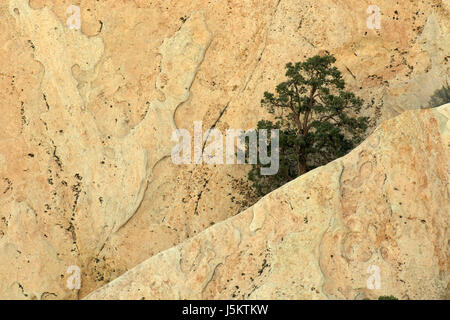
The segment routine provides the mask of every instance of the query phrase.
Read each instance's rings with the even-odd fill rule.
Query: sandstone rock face
[[[384,123],[362,144],[346,156],[306,174],[266,196],[244,212],[216,225],[175,247],[155,255],[102,288],[88,295],[88,299],[344,299],[377,298],[381,295],[393,295],[402,299],[445,299],[449,288],[449,237],[450,201],[449,197],[450,141],[450,104],[433,110],[410,111]],[[373,269],[379,271],[379,285],[367,285]]]
[[[182,1],[169,4],[165,1],[97,1],[3,0],[0,5],[0,298],[43,298],[71,299],[84,296],[159,252],[170,248],[249,207],[256,201],[249,191],[245,166],[174,165],[169,157],[173,142],[169,139],[174,128],[192,129],[194,121],[203,121],[204,129],[251,128],[265,114],[259,103],[264,91],[273,89],[283,78],[285,64],[327,50],[335,55],[349,87],[368,102],[367,112],[379,123],[407,109],[415,109],[426,103],[429,97],[449,77],[449,0],[417,1],[376,1],[381,13],[381,29],[367,29],[369,2],[353,0],[294,1],[290,0],[238,1]],[[69,266],[78,266],[82,272],[81,290],[67,288]],[[66,23],[72,14],[66,10],[72,5],[80,6],[81,30],[69,29]]]

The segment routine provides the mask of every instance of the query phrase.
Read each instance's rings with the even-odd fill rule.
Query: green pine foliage
[[[399,299],[394,296],[390,295],[391,296],[381,296],[377,299],[380,300],[397,300]]]
[[[438,107],[445,104],[450,103],[450,87],[447,81],[446,84],[440,89],[436,90],[434,94],[431,97],[428,106],[424,108],[431,108]]]
[[[265,92],[260,104],[272,114],[275,121],[263,120],[258,122],[257,129],[279,129],[279,147],[280,165],[278,174],[270,176],[264,176],[260,174],[261,163],[253,165],[248,176],[258,194],[262,196],[316,167],[322,166],[346,154],[362,141],[369,124],[369,117],[358,117],[364,101],[353,93],[345,90],[345,83],[339,70],[333,65],[337,59],[331,55],[315,55],[304,62],[290,63],[286,65],[286,80],[278,85],[275,89],[275,93]],[[270,138],[267,143],[270,147]]]

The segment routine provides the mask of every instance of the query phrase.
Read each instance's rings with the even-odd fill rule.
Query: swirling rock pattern
[[[404,1],[376,0],[382,12],[381,30],[370,30],[366,26],[368,1],[349,0],[179,1],[168,1],[66,0],[3,0],[0,7],[0,298],[71,299],[82,297],[119,276],[150,257],[174,246],[210,227],[237,214],[255,202],[249,192],[246,166],[174,165],[168,157],[172,144],[170,134],[176,127],[192,130],[193,121],[203,121],[205,131],[214,126],[220,130],[253,128],[265,114],[259,103],[264,91],[273,89],[283,78],[284,64],[327,50],[334,54],[350,89],[365,99],[370,107],[365,111],[379,123],[408,109],[415,109],[426,103],[429,97],[449,77],[449,1],[433,0]],[[397,241],[380,239],[384,232],[393,237],[401,226],[384,230],[360,217],[363,211],[382,212],[388,222],[390,210],[399,206],[397,200],[362,205],[357,201],[338,200],[335,205],[343,209],[342,218],[354,233],[344,237],[339,229],[330,229],[326,236],[343,237],[339,245],[348,260],[375,259],[371,240],[360,237],[363,228],[369,229],[387,262],[395,256],[402,244]],[[397,186],[378,173],[384,156],[362,149],[359,159],[340,173],[340,196],[358,197],[358,193],[369,188],[377,195]],[[209,272],[204,279],[204,294],[212,295],[223,286],[217,277],[229,271],[212,256],[208,263],[200,266]],[[80,266],[82,282],[80,291],[67,289],[67,267]],[[81,14],[81,30],[67,28],[67,7],[78,4]],[[250,234],[259,234],[269,222],[263,211],[256,211],[250,222]],[[417,174],[417,186],[428,186],[431,178]],[[289,236],[286,243],[302,241],[302,234]],[[294,263],[305,268],[302,261],[279,260],[279,264]],[[312,216],[302,216],[298,223],[311,223]],[[337,290],[333,281],[329,280],[330,295]],[[420,197],[434,200],[435,194],[431,192]],[[183,265],[183,270],[198,270],[194,266]],[[290,252],[296,248],[289,245],[282,250]],[[308,275],[316,280],[321,272]],[[261,276],[265,276],[269,266],[265,265]],[[380,142],[375,139],[368,144],[376,146]],[[306,278],[299,273],[295,280]],[[276,276],[282,280],[284,270]]]
[[[450,104],[438,108],[407,112],[383,123],[371,136],[349,154],[302,176],[266,196],[250,208],[234,217],[215,225],[177,246],[153,256],[107,285],[88,295],[86,299],[361,299],[365,298],[374,299],[382,295],[393,295],[401,299],[446,299],[449,293],[449,238],[450,200],[449,196],[450,144]],[[368,285],[370,266],[379,271],[379,286],[375,287]]]

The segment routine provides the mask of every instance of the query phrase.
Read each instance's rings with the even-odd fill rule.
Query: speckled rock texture
[[[365,99],[368,105],[364,113],[373,117],[378,124],[407,110],[420,108],[448,77],[450,5],[448,0],[376,1],[381,11],[381,29],[367,29],[369,1],[339,0],[189,1],[0,0],[0,299],[75,299],[83,297],[154,255],[179,244],[213,225],[232,217],[256,202],[246,178],[248,167],[224,165],[174,165],[170,159],[171,133],[176,127],[192,131],[194,121],[203,121],[204,130],[214,127],[220,130],[252,128],[266,114],[259,104],[262,94],[283,80],[284,65],[327,50],[335,55],[349,89]],[[69,29],[66,23],[71,14],[66,11],[72,5],[79,6],[81,14],[81,30]],[[81,288],[73,291],[67,287],[69,266],[81,268]],[[435,186],[439,183],[430,176],[426,183]]]
[[[375,299],[382,295],[393,295],[401,299],[446,299],[449,287],[449,237],[450,201],[449,197],[450,141],[450,104],[433,110],[409,111],[384,123],[362,144],[346,156],[302,176],[271,193],[240,214],[216,225],[175,247],[155,255],[102,288],[89,295],[88,299],[360,299]],[[370,268],[378,268],[380,283],[378,288],[371,288],[367,283]]]

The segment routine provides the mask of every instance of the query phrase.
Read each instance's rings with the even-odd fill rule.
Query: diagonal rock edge
[[[178,16],[204,9],[207,25],[216,37],[192,85],[189,99],[178,107],[178,125],[188,128],[194,118],[212,123],[219,107],[231,101],[230,106],[217,124],[219,129],[248,127],[257,118],[258,100],[264,90],[273,87],[280,79],[283,63],[304,54],[316,54],[302,38],[305,31],[320,30],[325,39],[309,39],[317,49],[334,47],[342,61],[360,81],[353,83],[352,90],[364,86],[359,92],[365,97],[376,97],[376,104],[387,89],[383,113],[420,106],[416,102],[425,101],[447,75],[445,39],[448,10],[441,7],[439,1],[396,4],[401,18],[383,25],[383,32],[363,40],[365,8],[359,5],[337,4],[327,0],[310,9],[306,2],[282,1],[274,15],[275,1],[247,4],[245,8],[225,14],[227,7],[201,0],[188,10],[184,4],[175,4],[167,15],[162,9],[138,8],[135,2],[117,4],[116,10],[109,10],[114,1],[84,2],[81,7],[89,7],[94,14],[84,16],[82,33],[65,30],[68,47],[64,52],[35,39],[31,33],[53,26],[53,14],[64,24],[66,8],[64,2],[47,5],[50,10],[35,17],[52,23],[43,25],[34,19],[21,26],[26,17],[41,10],[31,1],[32,10],[22,10],[29,0],[10,0],[0,7],[3,46],[0,54],[4,63],[2,73],[2,111],[0,137],[0,184],[8,193],[0,195],[1,206],[0,241],[2,277],[0,295],[10,298],[66,298],[77,295],[81,297],[158,252],[176,245],[186,237],[241,211],[246,205],[235,205],[226,210],[240,191],[228,173],[236,168],[205,170],[201,167],[189,176],[187,168],[174,168],[161,160],[152,168],[144,154],[130,162],[123,159],[138,150],[128,147],[115,149],[115,142],[106,140],[107,136],[123,137],[142,120],[154,98],[155,79],[162,73],[158,66],[163,55],[158,49],[166,37],[170,38],[185,23],[176,23]],[[81,292],[70,292],[66,285],[68,265],[81,265],[83,277]],[[63,104],[67,97],[84,103],[85,111],[94,114],[94,122],[88,113],[67,117]],[[192,219],[191,210],[204,181],[209,181],[198,206],[199,220]],[[130,126],[125,126],[119,113],[128,101],[133,115]],[[50,66],[59,60],[65,64],[75,53],[79,60],[72,70]],[[190,196],[184,185],[193,186],[194,200],[178,206],[177,200]],[[151,74],[151,81],[143,85],[135,80],[144,73]],[[162,216],[167,221],[151,229],[148,224]],[[389,67],[389,56],[384,50],[396,55],[393,71]],[[17,16],[8,3],[22,3]],[[366,76],[374,74],[382,80],[371,83],[366,81]],[[408,64],[399,69],[395,67],[404,54]],[[98,147],[98,134],[104,138],[108,148]],[[417,23],[411,24],[408,19],[420,10]],[[298,14],[303,18],[303,27],[296,32]],[[49,67],[55,72],[56,77],[44,79]],[[82,150],[94,144],[97,151],[86,154]],[[140,73],[133,71],[133,60],[140,63]],[[123,105],[109,111],[109,101]],[[102,33],[97,33],[100,18],[105,24]],[[128,33],[126,20],[137,23]],[[414,72],[405,76],[404,69],[414,65]],[[310,22],[318,16],[329,16],[327,20]],[[440,27],[433,22],[431,11],[436,13]],[[228,194],[218,191],[217,185],[232,191]],[[228,68],[217,64],[223,58],[228,61]],[[80,141],[76,141],[85,127],[89,129]],[[251,53],[241,58],[239,47]],[[146,198],[141,202],[141,193],[147,186]],[[188,178],[171,179],[181,172]],[[121,229],[113,233],[102,225]],[[56,129],[64,129],[65,135],[54,134]],[[358,48],[347,45],[355,38]],[[150,40],[148,45],[140,46],[143,38]],[[380,7],[390,6],[389,1],[381,1]],[[238,85],[235,94],[231,91],[232,83]],[[57,88],[56,78],[61,78],[61,88]],[[119,117],[119,125],[114,127],[114,117]],[[24,89],[26,94],[9,94]],[[255,45],[243,45],[250,38]],[[72,90],[74,77],[78,93]],[[47,63],[32,59],[37,55]],[[88,164],[88,168],[79,165],[80,160]],[[83,55],[76,50],[89,48]],[[414,78],[422,79],[416,83],[407,81]],[[72,140],[64,149],[66,137]],[[133,57],[127,64],[122,57]],[[117,90],[126,86],[136,90]],[[105,50],[97,50],[103,41]],[[28,151],[36,156],[32,159],[27,156]],[[241,89],[245,83],[247,87],[244,95]],[[19,82],[11,85],[15,75]],[[154,173],[146,185],[151,169]],[[104,87],[108,97],[101,96]],[[179,186],[164,188],[164,184]],[[30,233],[30,238],[18,237]],[[129,166],[138,167],[135,173]]]
[[[381,295],[393,295],[401,299],[444,299],[449,297],[449,235],[448,224],[450,215],[449,190],[449,160],[450,144],[449,131],[450,103],[439,108],[404,112],[398,116],[381,124],[368,139],[346,156],[314,170],[276,190],[263,198],[252,207],[233,217],[217,224],[175,247],[157,254],[86,297],[86,299],[351,299],[376,298]],[[368,289],[369,270],[374,267],[380,270],[380,289]]]
[[[98,255],[111,235],[118,231],[135,213],[140,205],[156,163],[168,155],[172,146],[170,135],[176,128],[173,118],[176,108],[188,99],[191,87],[212,37],[208,29],[202,12],[194,12],[174,35],[164,39],[159,49],[161,60],[161,72],[156,81],[156,88],[161,94],[161,99],[151,100],[146,116],[124,137],[111,137],[107,143],[79,90],[78,83],[72,74],[74,66],[80,66],[85,71],[94,72],[104,54],[104,41],[100,36],[89,37],[77,30],[66,30],[50,8],[32,9],[26,0],[10,0],[8,6],[9,14],[14,18],[19,34],[30,38],[35,49],[33,58],[42,65],[44,72],[40,84],[46,106],[46,110],[35,110],[46,129],[45,136],[54,146],[53,154],[59,165],[58,176],[76,181],[73,204],[67,204],[73,256],[74,264],[89,268],[90,261]],[[66,293],[65,283],[57,278],[65,269],[67,262],[57,258],[59,248],[52,248],[39,236],[38,252],[33,252],[33,256],[48,256],[57,261],[58,272],[39,267],[39,271],[51,280],[52,285],[46,285],[55,296],[64,297],[72,295]],[[13,287],[25,287],[28,291],[24,297],[42,297],[42,286],[32,285],[19,279],[7,281],[0,288],[1,295],[11,291]],[[24,241],[11,230],[11,234],[0,241],[0,251],[12,244],[32,246],[32,241]],[[28,204],[15,200],[13,204],[12,218],[32,212],[37,215],[36,210]],[[47,55],[45,49],[50,47],[60,55],[60,59]],[[15,219],[12,230],[23,228],[20,219]],[[92,169],[92,163],[108,165],[99,171]],[[39,227],[31,222],[28,227],[33,230],[33,234],[38,234]],[[121,185],[121,197],[117,197],[113,185]],[[69,141],[67,137],[76,137]],[[7,265],[9,258],[4,258]]]

